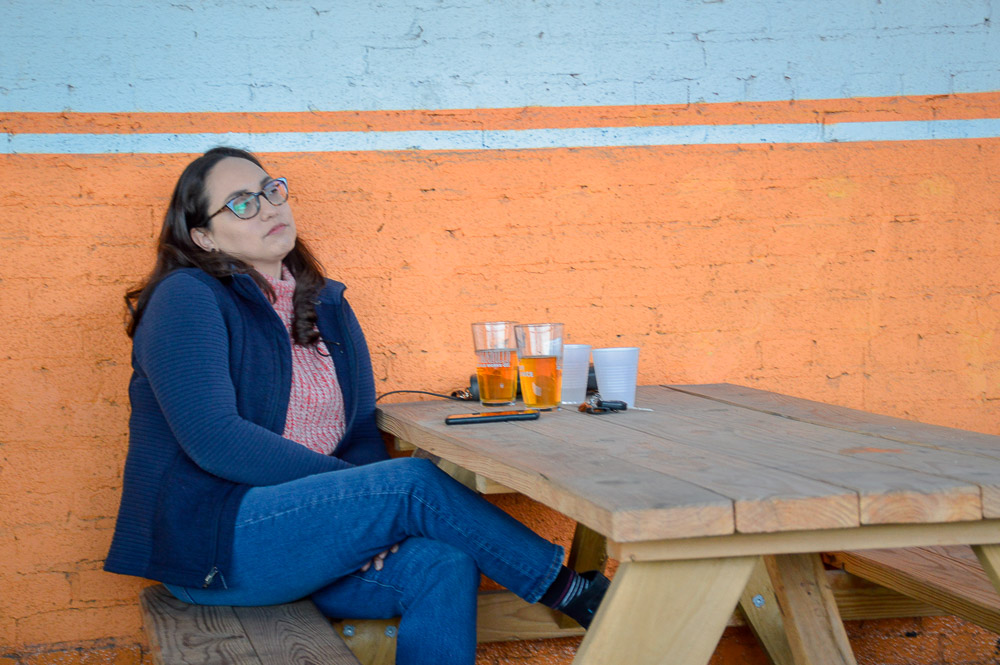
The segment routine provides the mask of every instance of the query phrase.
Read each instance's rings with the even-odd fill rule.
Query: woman
[[[120,512],[105,570],[160,580],[178,599],[197,604],[258,605],[284,603],[309,595],[328,616],[377,619],[401,615],[397,647],[397,663],[474,663],[476,599],[481,571],[530,602],[542,601],[587,626],[609,583],[596,571],[579,575],[560,565],[564,552],[448,477],[425,459],[389,459],[375,424],[374,382],[366,340],[338,282],[324,279],[314,258],[297,234],[285,179],[271,177],[253,155],[233,148],[215,148],[192,162],[178,180],[161,232],[156,263],[145,285],[127,294],[133,343],[130,437]]]

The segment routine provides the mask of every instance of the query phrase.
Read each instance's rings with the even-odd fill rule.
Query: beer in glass
[[[472,324],[472,329],[477,360],[477,380],[481,403],[485,406],[511,405],[515,403],[518,379],[518,361],[513,332],[515,324],[511,322],[481,322]]]
[[[556,323],[516,325],[515,329],[522,397],[527,407],[539,409],[549,409],[559,406],[561,399],[561,383],[563,335],[563,324]]]

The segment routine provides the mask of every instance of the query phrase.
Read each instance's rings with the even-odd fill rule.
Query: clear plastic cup
[[[639,351],[639,347],[614,347],[593,349],[593,357],[598,390],[603,400],[616,400],[626,402],[629,407],[634,406],[637,381],[637,374]]]
[[[563,346],[562,391],[561,401],[562,405],[577,405],[585,402],[589,372],[591,345],[567,344]]]

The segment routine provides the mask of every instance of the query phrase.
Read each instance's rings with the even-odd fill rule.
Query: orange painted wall
[[[465,385],[474,365],[468,323],[481,319],[560,320],[574,343],[641,346],[640,382],[732,382],[934,423],[1000,434],[1000,139],[894,143],[704,146],[457,152],[262,154],[272,172],[289,178],[296,218],[332,276],[343,281],[369,338],[379,392],[407,388],[448,391]],[[189,155],[2,155],[4,192],[0,200],[0,377],[0,665],[46,660],[133,663],[143,643],[135,596],[142,582],[100,572],[115,517],[127,436],[129,344],[124,334],[122,294],[148,270],[159,220],[174,181]],[[576,642],[564,641],[482,647],[480,663],[569,662]],[[551,538],[567,541],[569,522],[523,499],[505,499],[504,506]],[[986,661],[995,647],[975,629],[928,619],[921,630],[958,634],[958,645]],[[720,646],[716,662],[762,662],[745,635],[731,631]]]

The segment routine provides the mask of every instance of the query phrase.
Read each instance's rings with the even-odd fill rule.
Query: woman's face
[[[216,164],[207,174],[205,185],[209,212],[222,210],[210,218],[208,227],[191,229],[192,241],[207,251],[217,250],[241,259],[261,273],[280,279],[282,259],[293,249],[296,239],[296,229],[290,205],[286,203],[278,205],[273,204],[263,195],[256,197],[260,208],[256,215],[248,219],[240,219],[225,205],[239,195],[259,193],[272,178],[253,162],[235,157],[227,157]]]

